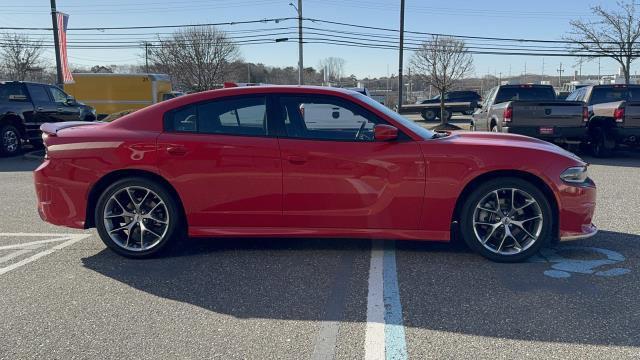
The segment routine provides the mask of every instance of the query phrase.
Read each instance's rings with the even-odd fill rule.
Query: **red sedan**
[[[524,136],[489,133],[434,133],[406,119],[366,96],[351,91],[318,87],[264,86],[217,90],[184,96],[148,107],[110,123],[59,123],[42,125],[47,152],[45,162],[34,172],[40,217],[51,223],[76,228],[96,228],[105,244],[119,254],[131,257],[150,257],[182,237],[335,237],[449,241],[457,232],[473,250],[495,261],[520,261],[536,253],[541,247],[554,240],[584,238],[597,233],[592,221],[597,188],[587,175],[587,163],[552,144]]]

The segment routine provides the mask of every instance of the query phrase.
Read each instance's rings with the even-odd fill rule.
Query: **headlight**
[[[565,170],[560,176],[563,181],[571,183],[583,183],[587,180],[588,176],[587,170],[587,166],[579,166],[577,167],[571,167]]]

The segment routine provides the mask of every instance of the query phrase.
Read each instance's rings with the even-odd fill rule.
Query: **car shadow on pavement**
[[[635,150],[626,150],[624,151],[616,151],[611,157],[605,158],[598,158],[588,155],[581,155],[584,160],[589,163],[595,165],[609,166],[624,167],[640,167],[640,151]]]
[[[604,231],[591,239],[558,245],[530,262],[515,264],[501,264],[488,261],[458,246],[419,242],[396,242],[396,254],[401,303],[407,331],[423,329],[486,337],[535,341],[640,347],[640,303],[638,299],[640,236]],[[365,322],[370,242],[361,240],[293,239],[192,239],[167,257],[147,260],[134,260],[123,258],[106,249],[82,260],[85,267],[148,294],[194,305],[211,311],[236,317],[287,320]],[[344,307],[353,308],[340,319],[328,319],[324,310],[338,281],[348,289]],[[338,273],[344,260],[353,264],[348,273]],[[554,276],[554,270],[568,272],[570,276]],[[593,249],[605,249],[604,254]]]
[[[42,159],[34,159],[26,158],[22,156],[8,157],[0,157],[0,173],[5,172],[29,172],[34,170],[42,163]]]

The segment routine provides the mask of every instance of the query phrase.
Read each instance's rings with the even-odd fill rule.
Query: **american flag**
[[[63,83],[74,83],[72,75],[68,65],[67,56],[67,45],[66,34],[68,22],[69,15],[57,11],[57,20],[58,32],[59,46],[63,78]]]

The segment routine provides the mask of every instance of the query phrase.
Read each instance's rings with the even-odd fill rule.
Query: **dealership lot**
[[[624,152],[611,159],[585,158],[592,163],[591,175],[598,185],[598,206],[595,221],[602,232],[590,239],[577,241],[546,250],[530,263],[497,265],[471,253],[462,246],[412,242],[382,243],[357,240],[277,239],[189,240],[165,258],[138,261],[121,258],[107,249],[92,231],[78,231],[46,225],[37,215],[31,172],[39,162],[21,157],[0,159],[0,212],[0,353],[0,358],[183,358],[271,358],[275,359],[330,358],[347,359],[369,357],[380,347],[399,358],[640,358],[640,304],[637,300],[640,275],[640,153]],[[374,263],[384,264],[384,272],[370,265]],[[383,308],[373,307],[379,299]]]

